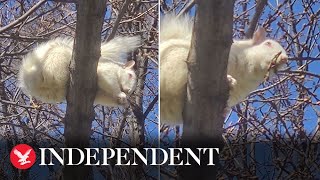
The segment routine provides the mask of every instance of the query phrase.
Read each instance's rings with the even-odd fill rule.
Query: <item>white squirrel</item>
[[[193,23],[192,17],[186,16],[176,17],[175,15],[169,14],[164,17],[160,26],[160,90],[160,113],[161,123],[172,124],[182,124],[182,114],[186,90],[187,76],[187,65],[186,63],[191,42]],[[260,27],[254,34],[252,39],[244,40],[234,40],[230,50],[227,71],[227,77],[230,87],[230,95],[227,104],[227,109],[244,100],[249,93],[257,88],[261,82],[263,82],[266,76],[271,75],[275,73],[286,64],[288,57],[283,47],[278,42],[266,38],[266,30]]]
[[[55,103],[64,101],[66,97],[66,92],[69,75],[69,65],[72,57],[73,45],[73,39],[63,38],[57,38],[41,44],[25,56],[19,70],[18,81],[21,88],[25,93],[47,103]],[[136,36],[132,37],[121,37],[119,36],[106,43],[102,43],[101,50],[101,57],[99,60],[97,69],[98,89],[95,100],[95,104],[99,104],[103,105],[112,106],[127,105],[127,95],[129,95],[135,90],[137,79],[136,75],[133,69],[135,62],[131,60],[124,64],[126,54],[140,46],[140,37]]]

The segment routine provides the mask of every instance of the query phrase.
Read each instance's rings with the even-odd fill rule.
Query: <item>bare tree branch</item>
[[[105,36],[108,38],[104,38],[107,40],[105,41],[108,41],[114,38],[115,35],[118,29],[119,24],[121,20],[128,8],[128,7],[132,0],[125,0],[119,13],[116,20],[115,20],[111,33],[107,36],[109,37]]]
[[[252,37],[255,30],[260,17],[262,13],[264,8],[267,4],[268,0],[258,0],[257,2],[256,9],[255,13],[251,21],[250,20],[250,24],[248,29],[245,35],[247,39]]]
[[[26,12],[26,13],[17,19],[6,26],[1,28],[0,31],[0,33],[2,33],[7,30],[13,27],[24,20],[30,15],[38,9],[43,4],[47,1],[46,0],[42,0],[40,1]]]
[[[186,13],[193,7],[194,7],[195,3],[195,0],[190,0],[192,1],[188,1],[190,2],[181,10],[177,16],[179,17],[180,16]]]

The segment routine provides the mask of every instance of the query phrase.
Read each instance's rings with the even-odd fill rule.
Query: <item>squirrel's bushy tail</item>
[[[102,43],[101,48],[101,57],[107,60],[109,60],[117,62],[123,62],[128,52],[132,51],[141,45],[141,39],[139,36],[127,37],[122,36],[118,36],[108,42]]]
[[[170,39],[191,39],[193,25],[193,21],[190,16],[186,15],[179,16],[179,17],[174,14],[168,14],[164,16],[161,22],[160,29],[160,41],[163,42]]]

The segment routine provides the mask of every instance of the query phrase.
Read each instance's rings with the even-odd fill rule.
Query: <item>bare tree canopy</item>
[[[267,75],[263,83],[240,103],[232,108],[232,112],[225,118],[223,136],[225,146],[220,155],[220,163],[218,178],[224,179],[231,178],[246,179],[250,178],[279,179],[286,178],[297,179],[306,178],[313,179],[319,176],[318,166],[319,146],[319,89],[318,85],[319,79],[319,33],[319,1],[266,1],[262,0],[252,1],[237,0],[234,5],[233,26],[233,39],[240,39],[251,38],[255,29],[262,26],[266,29],[268,37],[277,41],[284,47],[289,58],[286,68],[278,72],[272,77]],[[185,13],[194,16],[196,9],[194,5],[196,1],[181,1],[161,1],[161,13],[166,14],[174,12],[180,16]],[[181,136],[184,132],[184,127],[161,125],[161,146],[177,146],[181,144]],[[178,178],[177,171],[164,167],[160,169],[165,177]]]
[[[75,37],[75,32],[81,29],[76,26],[77,20],[76,4],[81,1],[27,1],[19,0],[5,1],[0,3],[1,14],[0,21],[1,26],[0,65],[1,76],[0,97],[1,108],[0,123],[1,127],[0,136],[2,141],[1,145],[9,152],[15,144],[26,143],[36,147],[64,147],[66,129],[64,127],[66,111],[66,102],[56,103],[44,103],[36,99],[32,99],[37,106],[31,105],[31,99],[18,88],[17,75],[23,57],[40,44],[58,37]],[[90,33],[81,37],[90,39],[90,41],[104,41],[112,39],[117,36],[140,36],[142,40],[141,45],[137,50],[129,54],[127,60],[135,60],[135,69],[138,79],[137,87],[134,93],[130,97],[130,106],[126,108],[120,107],[112,108],[95,104],[92,112],[92,127],[88,129],[83,129],[85,123],[78,119],[76,128],[70,131],[72,136],[76,130],[78,135],[84,132],[91,133],[86,137],[77,136],[73,137],[78,140],[82,138],[88,139],[95,147],[114,147],[118,146],[125,147],[158,147],[158,70],[158,5],[156,1],[135,2],[128,0],[126,1],[108,1],[105,8],[100,5],[100,9],[105,9],[106,13],[103,17],[101,37]],[[7,152],[2,151],[1,155],[3,164],[0,168],[0,179],[58,179],[62,177],[62,166],[51,166],[41,167],[41,172],[35,167],[21,173],[11,165]],[[94,167],[93,170],[98,178],[115,179],[126,179],[130,178],[145,179],[157,178],[157,167],[139,167],[113,166],[111,167]],[[75,39],[82,48],[87,45],[96,50],[101,42],[90,43],[84,39]],[[92,103],[92,95],[89,99],[89,94],[69,94],[74,95],[71,101],[79,101],[83,98],[88,98]],[[86,54],[75,59],[84,60],[90,53],[83,52],[76,48],[75,51]],[[73,109],[84,112],[80,107],[86,105],[76,103]],[[86,68],[93,70],[96,63],[90,63]],[[85,111],[90,112],[90,105],[85,107]],[[89,87],[88,83],[80,86]],[[85,64],[89,63],[89,61],[81,61]],[[94,27],[87,27],[92,31]],[[95,84],[94,80],[89,82]]]
[[[0,0],[0,158],[0,179],[159,179],[159,166],[146,166],[141,163],[136,166],[117,166],[113,160],[109,166],[92,166],[92,169],[81,166],[69,169],[57,164],[53,166],[39,166],[39,148],[44,147],[120,147],[141,149],[145,147],[188,147],[193,148],[206,147],[220,147],[219,164],[213,167],[201,167],[197,169],[164,165],[160,167],[161,179],[319,179],[320,97],[320,45],[320,0],[292,0],[196,0],[155,0],[135,1],[131,0],[111,1],[69,0]],[[183,63],[186,67],[185,102],[181,125],[160,124],[158,100],[162,102],[158,83],[159,71],[162,78],[162,59],[158,60],[159,41],[165,36],[158,31],[161,18],[170,15],[181,18],[188,17],[192,22],[189,43],[185,44]],[[30,97],[22,87],[19,81],[19,70],[28,54],[50,40],[60,38],[75,40],[71,55],[68,88],[67,100],[57,103],[46,103],[35,97]],[[142,43],[120,55],[127,62],[111,62],[124,68],[129,67],[134,71],[137,79],[135,91],[125,96],[126,103],[118,107],[110,107],[94,103],[98,79],[96,74],[101,44],[111,42],[118,37],[139,37]],[[255,59],[257,64],[269,68],[255,88],[247,88],[249,93],[226,112],[225,106],[229,105],[228,92],[235,93],[229,81],[230,52],[240,52],[232,49],[236,43],[248,47],[262,43],[268,53],[276,45],[280,50],[277,56],[266,63],[260,58]],[[29,170],[19,170],[10,163],[10,152],[16,144],[27,143],[36,150],[36,162]],[[238,64],[233,64],[234,69],[243,71],[232,79],[253,79],[264,72],[254,68],[249,71]],[[254,66],[243,57],[236,56],[237,62],[244,62],[248,68]],[[168,64],[172,71],[177,73],[177,66]],[[173,72],[169,76],[170,81],[178,78]],[[277,68],[278,58],[284,66]],[[239,82],[246,85],[252,81]],[[250,51],[255,55],[259,51]]]

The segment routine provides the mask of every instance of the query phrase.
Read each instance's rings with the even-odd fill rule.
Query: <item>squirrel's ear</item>
[[[266,40],[266,31],[263,27],[259,27],[255,32],[253,36],[253,41],[254,45],[257,45],[261,43]]]
[[[135,66],[135,61],[131,60],[132,61],[128,61],[124,66],[125,69],[129,69],[133,68],[134,64]]]

